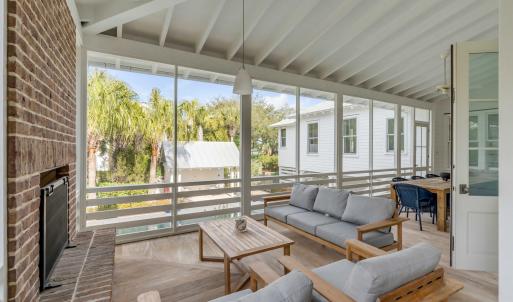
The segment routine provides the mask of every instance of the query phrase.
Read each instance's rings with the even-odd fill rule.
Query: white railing
[[[112,227],[117,229],[118,242],[126,242],[186,232],[196,229],[197,223],[201,221],[238,216],[241,211],[241,179],[227,179],[221,180],[192,182],[128,185],[88,188],[86,192],[88,196],[86,200],[85,229],[92,229]],[[263,198],[269,196],[280,195],[291,191],[292,184],[298,181],[302,183],[336,187],[338,174],[334,173],[316,173],[288,176],[260,176],[251,178],[251,215],[257,219],[261,218],[263,213]],[[377,196],[388,196],[390,179],[396,176],[396,169],[383,169],[379,170],[352,171],[343,173],[342,184],[343,188],[357,194]],[[412,176],[412,168],[401,168],[402,176]],[[125,196],[104,196],[115,192],[125,194]],[[135,190],[139,191],[144,190],[145,193],[133,194]]]

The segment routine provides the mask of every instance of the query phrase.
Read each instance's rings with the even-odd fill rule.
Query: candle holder
[[[235,228],[237,231],[242,233],[247,231],[247,221],[245,217],[243,217],[235,219]]]

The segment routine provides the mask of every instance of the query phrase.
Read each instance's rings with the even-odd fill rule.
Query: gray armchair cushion
[[[293,187],[289,204],[291,205],[305,209],[312,212],[313,207],[318,191],[318,187],[314,186],[310,186],[298,183],[295,183]]]
[[[423,276],[433,271],[440,262],[441,252],[432,246],[426,243],[421,243],[409,248],[382,256],[366,259],[357,263],[354,267],[344,287],[344,292],[357,301],[366,302],[375,302],[378,297],[383,294],[393,290],[407,283]]]
[[[242,297],[237,300],[239,302],[271,302],[269,301],[278,302],[310,302],[312,298],[313,282],[300,272],[295,270],[271,283],[270,284],[254,293]]]
[[[380,221],[392,218],[396,209],[396,203],[391,199],[375,197],[368,197],[351,194],[348,199],[347,205],[342,217],[342,221],[350,222],[358,225],[362,225]],[[380,230],[384,232],[389,232],[390,228]]]
[[[316,227],[327,224],[335,223],[340,221],[336,219],[319,213],[313,212],[307,212],[303,213],[294,214],[287,216],[287,224],[291,225],[311,234],[315,236]]]
[[[344,212],[350,192],[345,190],[320,187],[318,192],[313,206],[313,210],[322,213],[327,214],[333,217],[337,218],[341,218]]]
[[[208,301],[210,302],[233,302],[242,297],[243,297],[253,293],[252,292],[250,289],[244,289],[246,290],[239,291],[213,300]]]
[[[312,271],[329,283],[342,291],[346,283],[355,264],[345,259],[335,262],[313,269]],[[314,290],[312,300],[314,302],[326,302],[327,300]]]
[[[323,225],[316,228],[316,236],[328,241],[341,247],[346,248],[345,241],[349,239],[357,239],[357,233],[356,229],[357,225],[342,221],[336,223]],[[379,248],[389,245],[394,243],[394,237],[392,233],[386,233],[375,231],[367,233],[363,234],[363,241],[369,244]]]
[[[269,216],[285,223],[287,222],[286,219],[288,215],[300,213],[309,212],[306,210],[295,206],[287,205],[279,205],[275,206],[269,206],[264,209],[264,213]]]

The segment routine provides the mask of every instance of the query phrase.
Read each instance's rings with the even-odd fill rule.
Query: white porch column
[[[342,93],[338,93],[335,97],[335,143],[336,141],[335,148],[335,159],[336,167],[335,165],[337,181],[337,188],[342,188],[343,184],[343,99],[344,97]]]
[[[241,111],[240,120],[241,133],[240,140],[240,164],[241,186],[241,214],[249,216],[251,212],[251,122],[252,100],[251,95],[246,95],[240,97],[240,113]]]
[[[509,0],[499,0],[499,118],[499,222],[499,301],[513,301],[513,257],[513,238],[512,234],[513,230],[513,221],[512,217],[513,211],[513,171],[513,137],[510,130],[513,129],[513,119],[509,118],[513,110],[513,23],[513,1]]]
[[[77,45],[76,52],[76,70],[77,68],[76,77],[76,179],[77,183],[76,187],[77,217],[78,224],[77,229],[78,232],[85,230],[86,224],[85,214],[86,212],[86,158],[85,160],[87,144],[87,65],[87,51],[85,47]]]
[[[402,140],[401,133],[403,130],[403,123],[401,123],[401,105],[395,105],[394,134],[394,148],[395,156],[396,172],[396,176],[401,176],[401,144]]]

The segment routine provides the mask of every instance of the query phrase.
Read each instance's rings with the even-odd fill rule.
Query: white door
[[[456,83],[455,87],[454,122],[454,181],[453,226],[452,231],[454,238],[454,250],[452,255],[455,268],[462,269],[493,271],[498,271],[498,134],[498,57],[497,42],[465,42],[455,46],[456,63],[455,68]]]
[[[429,123],[423,122],[415,122],[415,174],[421,176],[425,176],[428,170],[429,164],[429,156],[430,152],[429,139],[430,138]]]

